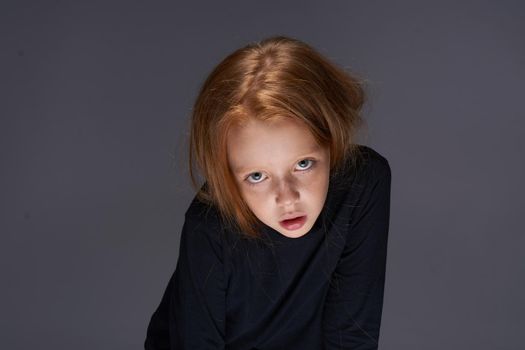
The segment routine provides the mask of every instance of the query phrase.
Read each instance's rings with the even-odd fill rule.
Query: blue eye
[[[260,172],[255,172],[251,174],[247,177],[247,179],[249,184],[256,184],[262,181],[263,177],[263,174]],[[252,179],[256,181],[252,181],[249,179]]]
[[[311,159],[303,159],[297,163],[299,166],[300,170],[306,170],[312,167],[313,166],[315,161]]]

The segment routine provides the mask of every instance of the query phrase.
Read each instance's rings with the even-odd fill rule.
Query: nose
[[[299,197],[299,193],[295,185],[292,181],[284,180],[279,183],[276,193],[276,203],[281,206],[286,207],[294,204],[298,201]]]

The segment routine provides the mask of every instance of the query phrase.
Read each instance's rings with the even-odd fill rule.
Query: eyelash
[[[301,159],[297,164],[304,161],[308,161],[310,162],[310,166],[309,167],[305,169],[299,170],[301,172],[305,172],[309,171],[313,169],[317,162],[317,160],[313,159]],[[249,186],[255,186],[263,182],[265,180],[260,180],[259,182],[255,182],[255,183],[249,181],[250,176],[254,174],[255,173],[252,173],[248,175],[245,180]]]

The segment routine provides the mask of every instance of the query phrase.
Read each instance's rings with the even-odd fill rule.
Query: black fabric
[[[264,240],[252,241],[224,228],[216,210],[194,199],[186,213],[181,238],[178,262],[158,307],[151,317],[145,342],[145,350],[174,349],[258,349],[262,350],[283,349],[377,349],[380,329],[386,264],[390,206],[391,171],[387,160],[370,147],[362,146],[364,157],[359,165],[331,177],[325,205],[311,231],[298,238],[289,238],[265,225],[262,232]]]

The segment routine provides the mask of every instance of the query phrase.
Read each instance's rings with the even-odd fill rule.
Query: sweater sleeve
[[[200,217],[186,213],[180,241],[179,255],[175,271],[171,277],[160,304],[152,316],[148,327],[145,345],[145,350],[176,349],[224,349],[226,280],[224,275],[222,246],[219,234],[218,226],[204,219],[204,215]]]
[[[363,175],[359,183],[364,185],[351,215],[350,229],[347,233],[347,240],[341,257],[330,281],[330,286],[324,306],[323,329],[325,349],[342,349],[365,350],[378,349],[378,344],[382,310],[386,263],[390,205],[391,171],[387,160],[381,156],[371,160],[367,171]]]

